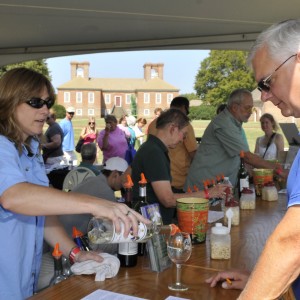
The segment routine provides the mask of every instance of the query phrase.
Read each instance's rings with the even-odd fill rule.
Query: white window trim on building
[[[150,110],[148,109],[144,109],[144,116],[149,116],[150,114]]]
[[[82,103],[82,92],[76,92],[76,103]]]
[[[95,110],[90,108],[89,110],[88,108],[88,116],[94,116],[95,114]]]
[[[75,116],[82,116],[82,109],[76,109]]]
[[[161,104],[161,93],[156,93],[156,104]]]
[[[64,92],[64,103],[70,103],[70,92]]]
[[[168,93],[167,96],[167,104],[170,104],[173,99],[173,94]]]
[[[89,92],[88,95],[88,103],[94,103],[94,92]]]
[[[149,104],[150,102],[150,94],[148,93],[144,93],[144,102],[145,104]]]
[[[118,95],[114,97],[114,103],[116,107],[122,107],[122,95]],[[120,105],[117,105],[117,99],[120,99]]]
[[[125,102],[127,104],[131,104],[131,96],[133,95],[129,94],[126,94],[125,99],[126,99]]]
[[[110,104],[111,102],[111,95],[109,94],[105,94],[105,104]]]

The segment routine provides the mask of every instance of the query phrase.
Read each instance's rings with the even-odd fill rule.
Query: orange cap
[[[130,175],[131,174],[127,174],[127,180],[125,184],[124,182],[124,188],[130,188],[134,185],[132,181],[132,179]]]
[[[195,186],[194,184],[193,188],[196,193],[197,191],[198,193],[199,189],[196,184]]]
[[[244,158],[245,154],[244,156],[244,151],[242,149],[240,152],[240,157],[243,158]]]
[[[73,228],[73,233],[72,234],[73,238],[79,237],[83,236],[83,233],[81,231],[77,230],[77,229],[74,225]]]
[[[57,257],[55,258],[60,258],[61,257],[63,253],[59,250],[59,243],[56,243],[56,244],[52,253],[52,256]]]
[[[146,184],[147,182],[146,178],[145,177],[144,173],[141,173],[141,180],[138,182],[141,184]]]
[[[188,185],[187,192],[188,193],[192,193],[192,191],[190,187]]]

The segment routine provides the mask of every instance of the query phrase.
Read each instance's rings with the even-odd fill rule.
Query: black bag
[[[84,139],[79,138],[79,139],[75,147],[76,152],[81,153],[81,149],[84,142]]]

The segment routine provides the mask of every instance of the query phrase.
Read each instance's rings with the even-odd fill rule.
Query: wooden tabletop
[[[271,202],[264,201],[257,199],[255,210],[241,210],[241,217],[239,226],[232,227],[231,234],[231,259],[227,260],[211,260],[209,245],[210,235],[208,230],[207,238],[205,243],[193,246],[193,251],[190,259],[182,267],[182,282],[189,286],[189,290],[184,292],[173,292],[168,289],[168,284],[175,280],[175,265],[168,269],[160,273],[152,272],[149,268],[149,263],[147,257],[140,257],[137,266],[133,268],[121,268],[117,276],[111,279],[107,279],[103,282],[94,282],[94,275],[90,275],[72,276],[68,279],[52,287],[47,289],[29,299],[36,300],[40,299],[47,300],[54,299],[73,300],[80,299],[98,289],[102,289],[111,291],[122,294],[130,295],[142,298],[158,300],[165,299],[171,295],[184,298],[193,299],[221,299],[223,300],[236,299],[240,292],[235,290],[225,290],[218,286],[212,289],[203,281],[218,271],[232,268],[252,270],[264,246],[266,239],[272,232],[283,216],[286,210],[286,195],[281,195],[279,201]]]

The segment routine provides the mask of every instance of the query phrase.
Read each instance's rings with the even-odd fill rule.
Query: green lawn
[[[253,152],[254,151],[255,143],[257,137],[263,135],[263,133],[260,127],[260,123],[258,122],[247,122],[249,123],[244,123],[243,127],[244,127],[251,152]],[[88,119],[80,119],[75,117],[72,122],[73,122],[73,126],[75,134],[75,144],[77,141],[82,128],[88,123]],[[197,121],[192,121],[192,125],[193,125],[195,131],[196,137],[200,137],[204,134],[203,133],[210,121],[209,121],[195,120]],[[98,130],[100,130],[104,129],[104,120],[103,118],[101,119],[97,119],[96,121]],[[102,153],[103,152],[99,151],[99,161],[101,164],[102,160]],[[288,147],[288,143],[285,139],[285,147]],[[80,161],[80,154],[78,157]],[[282,133],[281,130],[278,132]]]

